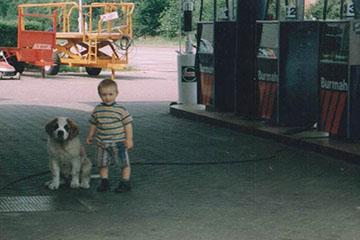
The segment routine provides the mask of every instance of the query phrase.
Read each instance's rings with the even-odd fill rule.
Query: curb
[[[232,113],[208,111],[204,105],[192,104],[182,104],[178,105],[170,105],[170,114],[176,117],[185,118],[206,123],[217,126],[229,128],[240,132],[264,138],[271,139],[284,144],[297,147],[333,157],[334,158],[341,159],[351,163],[358,164],[360,163],[360,143],[353,142],[349,142],[345,140],[338,140],[330,138],[327,133],[318,131],[315,129],[303,129],[297,133],[300,128],[276,126],[270,124],[263,121],[255,120],[249,120],[243,117],[237,116]],[[284,134],[287,132],[291,132],[292,130],[296,134]]]

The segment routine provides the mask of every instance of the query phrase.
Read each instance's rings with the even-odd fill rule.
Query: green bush
[[[173,38],[178,36],[179,26],[179,1],[170,1],[169,6],[165,8],[161,13],[159,17],[160,24],[157,31],[157,35],[169,38]],[[212,21],[214,17],[213,14],[213,0],[203,0],[203,8],[202,21]],[[197,23],[200,19],[199,20],[200,14],[200,1],[193,1],[194,7],[192,14],[193,29],[195,32]],[[181,10],[181,27],[183,31],[183,13]],[[225,7],[219,3],[218,9],[222,9]]]
[[[17,45],[17,29],[18,25],[17,21],[10,21],[0,20],[0,39],[1,39],[0,43],[0,47],[16,47]],[[44,28],[41,23],[32,21],[30,21],[26,23],[26,30],[43,30]]]
[[[169,0],[136,0],[135,3],[135,8],[133,16],[133,30],[135,37],[147,35],[153,36],[158,35],[158,30],[161,24],[160,21],[160,16],[164,9],[169,7]]]
[[[135,9],[133,15],[133,29],[134,37],[149,36],[161,36],[171,38],[177,36],[178,32],[178,24],[179,4],[179,0],[123,0],[123,2],[133,2],[135,5]],[[0,1],[0,19],[6,20],[11,19],[11,21],[17,22],[17,8],[18,4],[27,3],[39,3],[62,2],[67,0],[18,0],[16,1]],[[204,0],[203,17],[203,21],[212,20],[213,16],[213,0]],[[196,23],[199,19],[200,1],[193,0],[195,7],[193,14],[194,31],[196,27]],[[32,9],[29,9],[27,13],[48,14],[50,9],[44,8],[36,8]],[[93,2],[104,2],[101,0],[83,0],[83,4],[89,4]],[[69,20],[72,22],[71,26],[77,26],[77,17],[73,17]],[[41,22],[39,23],[44,27],[39,29],[39,26],[35,26],[35,29],[45,30],[48,24]],[[13,42],[11,45],[16,45],[16,39]],[[95,9],[93,14],[96,15],[100,14],[95,11]],[[16,33],[14,36],[16,38]]]
[[[160,24],[157,31],[157,34],[168,38],[173,38],[177,36],[178,34],[178,1],[172,1],[169,6],[164,9],[159,16],[159,20]]]
[[[1,41],[0,43],[0,47],[16,47],[17,45],[17,22],[15,21],[10,21],[0,20],[0,37]]]
[[[339,19],[340,17],[340,1],[336,0],[330,0],[328,1],[327,10],[327,19]],[[316,4],[312,5],[307,13],[307,18],[311,18],[322,19],[323,17],[323,10],[324,2],[322,1],[318,1]]]

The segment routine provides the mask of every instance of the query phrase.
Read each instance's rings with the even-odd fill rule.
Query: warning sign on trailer
[[[36,43],[33,45],[33,49],[44,50],[52,50],[52,46],[53,45],[49,44]]]
[[[195,70],[194,66],[183,66],[182,69],[182,82],[196,82],[196,77]]]
[[[112,12],[104,14],[100,16],[101,20],[104,22],[117,19],[118,18],[119,18],[118,14],[115,10],[115,12]]]

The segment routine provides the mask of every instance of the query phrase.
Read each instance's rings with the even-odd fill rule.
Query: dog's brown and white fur
[[[84,149],[78,137],[79,129],[73,121],[65,117],[58,117],[46,123],[45,129],[48,135],[49,134],[47,147],[49,158],[49,165],[52,175],[52,179],[45,184],[52,190],[58,189],[60,184],[60,174],[63,175],[67,183],[69,183],[71,188],[79,188],[79,187],[87,189],[90,187],[91,169],[91,163],[87,157]]]

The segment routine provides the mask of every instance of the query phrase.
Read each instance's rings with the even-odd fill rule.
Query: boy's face
[[[116,98],[118,94],[117,88],[109,86],[111,87],[105,87],[100,89],[100,94],[99,92],[100,97],[105,104],[109,105],[115,102]]]

